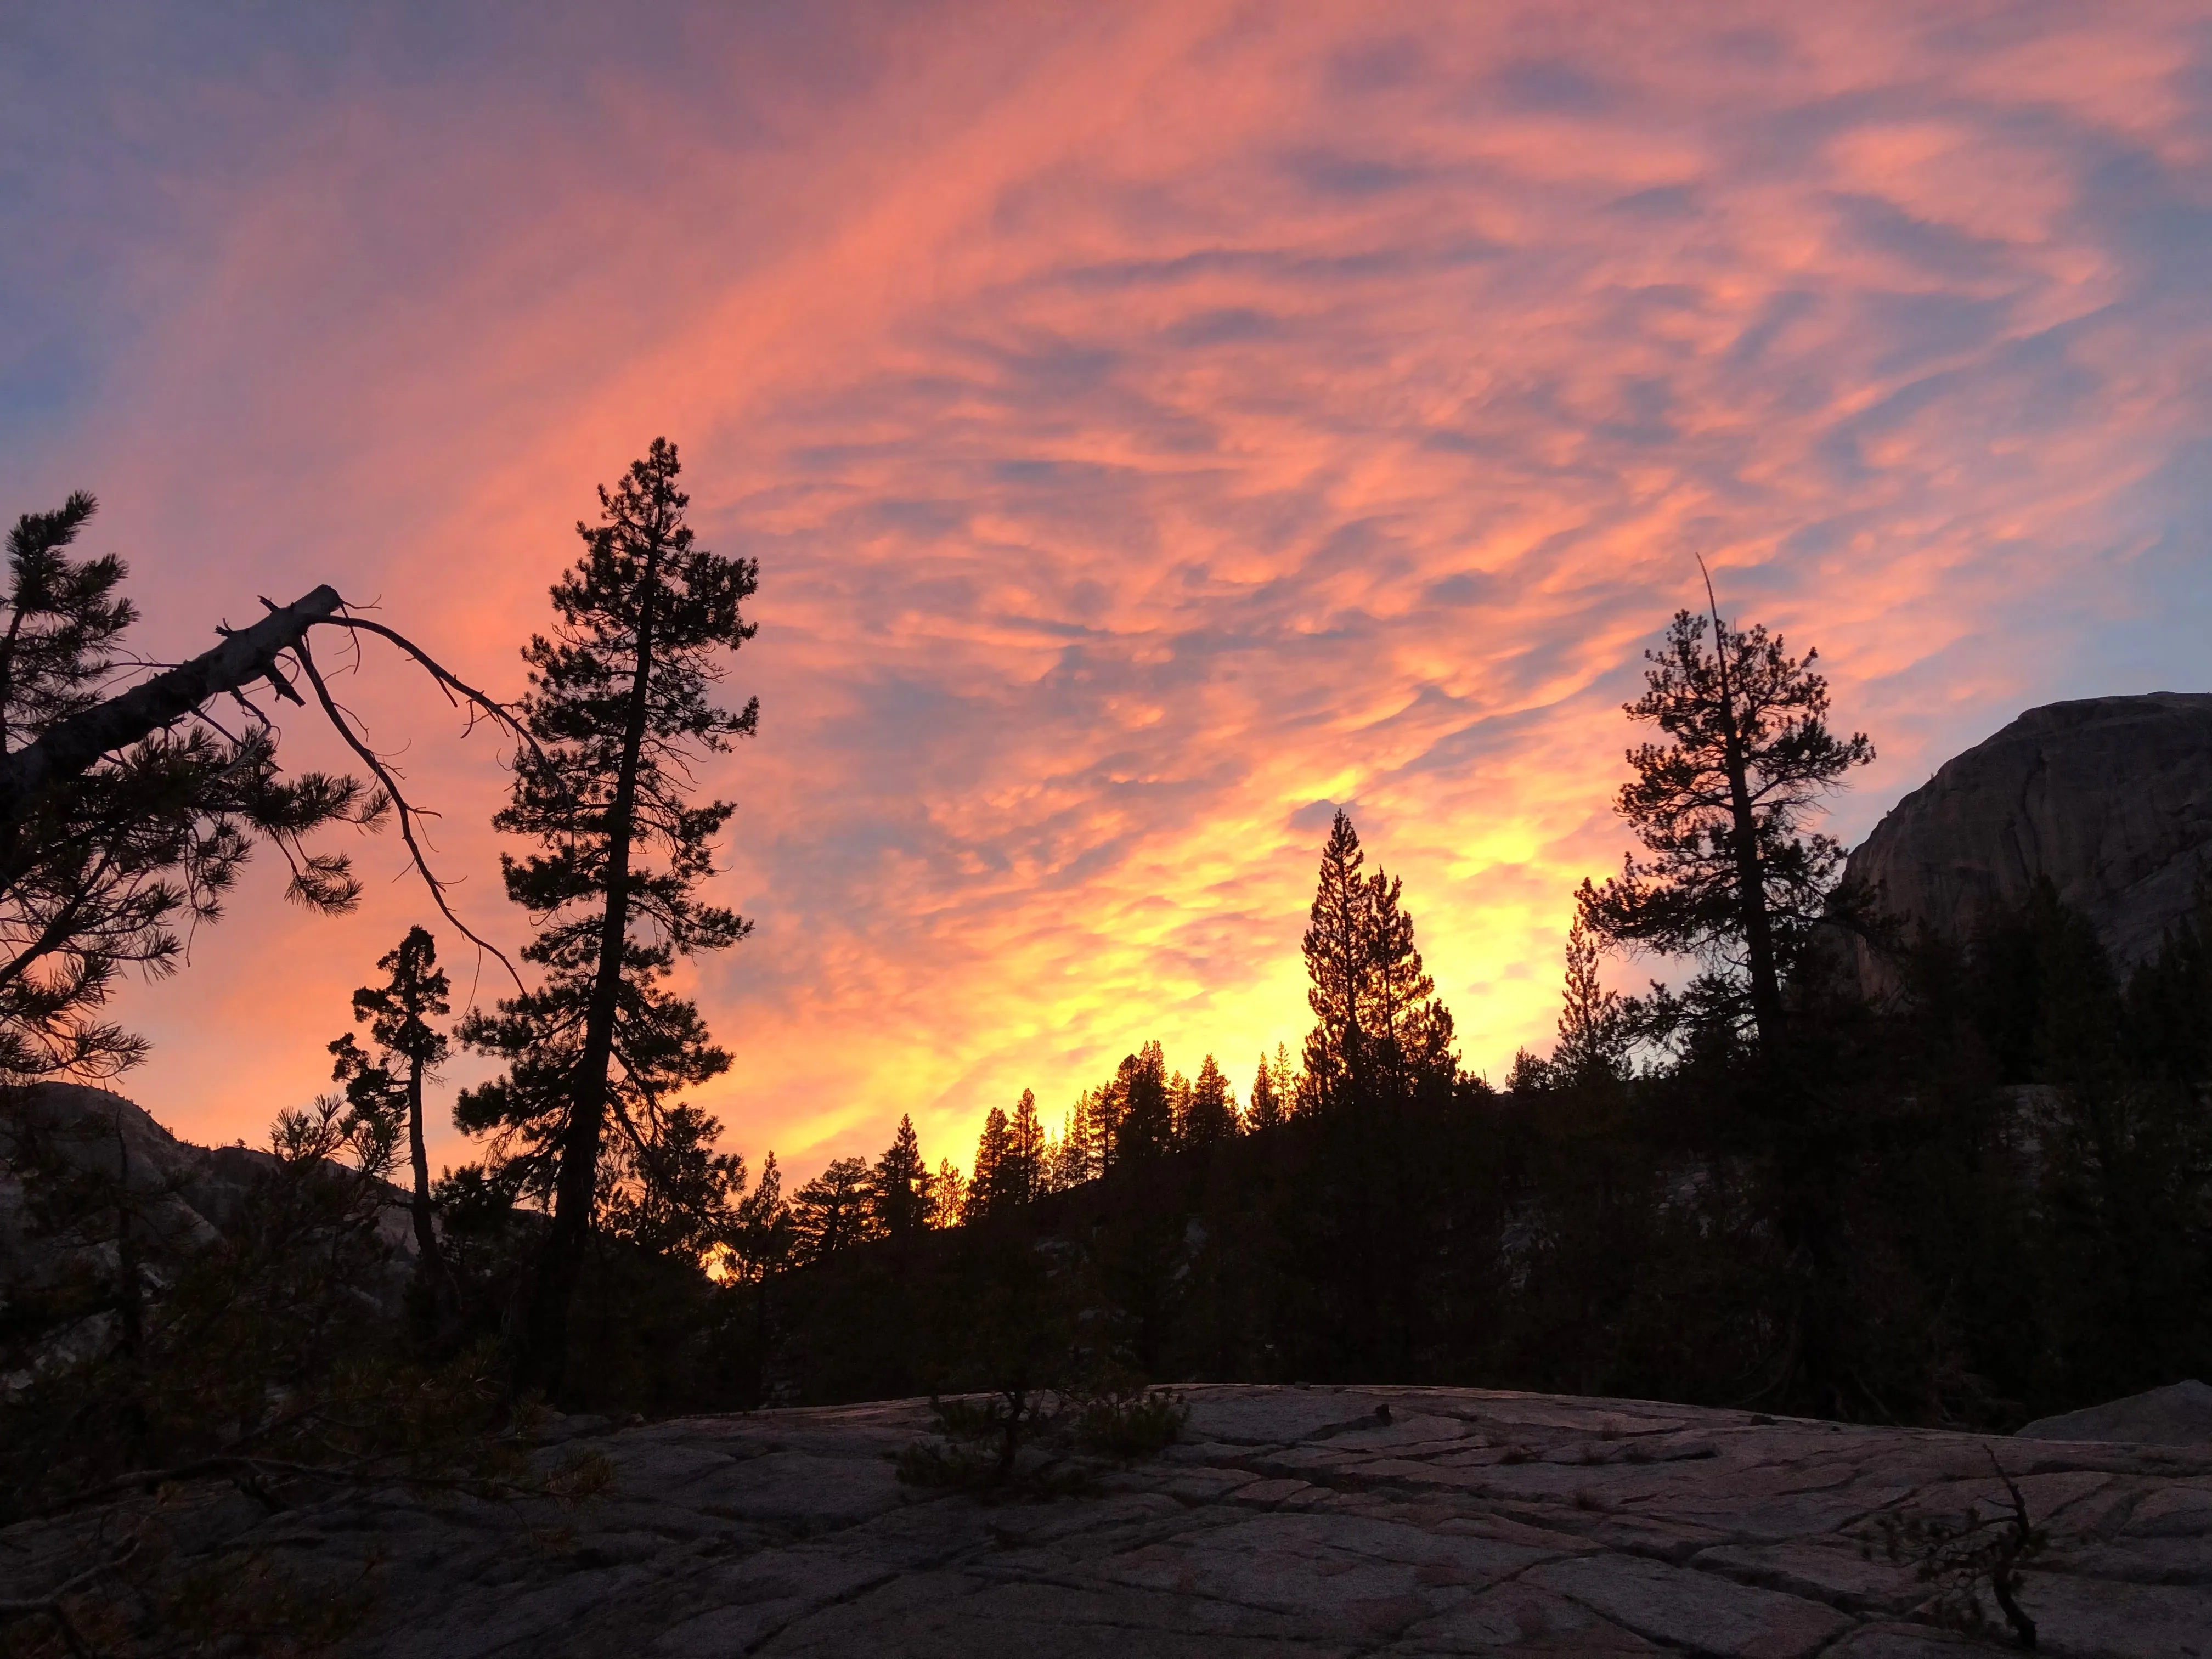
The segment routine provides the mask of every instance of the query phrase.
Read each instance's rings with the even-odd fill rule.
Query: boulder
[[[2035,1440],[2115,1442],[2148,1445],[2212,1445],[2212,1386],[2191,1379],[2104,1404],[2034,1420],[2018,1431],[2019,1437]]]
[[[2124,969],[2154,955],[2168,929],[2190,911],[2201,878],[2212,866],[2212,694],[2156,693],[2059,702],[2029,710],[1988,739],[1946,763],[1928,783],[1902,799],[1850,855],[1840,888],[1912,929],[1963,942],[1991,915],[2024,903],[2038,878],[2049,878],[2061,900],[2088,919],[2117,965]],[[1862,943],[1852,950],[1861,988],[1877,996],[1895,988],[1894,973]]]

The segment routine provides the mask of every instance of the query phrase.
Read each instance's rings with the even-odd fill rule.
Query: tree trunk
[[[568,1312],[582,1267],[592,1224],[627,930],[637,775],[648,713],[660,547],[648,553],[641,584],[635,675],[614,797],[607,821],[606,896],[597,970],[556,1186],[554,1216],[534,1277],[520,1366],[521,1384],[550,1394],[560,1387],[565,1365]]]
[[[1765,900],[1764,877],[1756,842],[1756,821],[1749,795],[1746,770],[1731,718],[1727,751],[1741,919],[1745,939],[1753,1019],[1762,1048],[1771,1048],[1781,1033],[1782,1009],[1770,918]]]
[[[1757,843],[1757,825],[1728,666],[1729,633],[1715,608],[1716,656],[1720,678],[1724,765],[1729,786],[1733,848],[1737,877],[1739,913],[1745,941],[1753,1019],[1761,1048],[1771,1051],[1780,1034],[1782,1011],[1770,919],[1765,900],[1764,878]]]
[[[413,1229],[418,1246],[418,1273],[432,1297],[435,1321],[441,1328],[449,1324],[457,1310],[453,1283],[436,1235],[427,1157],[423,1118],[422,1060],[410,1057],[409,1083],[409,1140],[413,1185],[410,1207]]]
[[[1359,908],[1364,895],[1359,884],[1339,860],[1334,872],[1334,963],[1342,1000],[1343,1024],[1339,1033],[1340,1077],[1335,1085],[1340,1097],[1330,1104],[1353,1109],[1364,1102],[1369,1046],[1361,1024],[1359,1005],[1368,942]]]

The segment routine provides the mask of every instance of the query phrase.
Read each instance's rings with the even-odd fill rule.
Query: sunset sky
[[[1641,655],[1711,561],[1726,610],[1820,649],[1841,722],[1881,750],[1833,817],[1850,841],[1942,760],[2034,703],[2096,693],[2212,688],[2212,10],[2196,3],[2017,4],[837,4],[7,6],[0,21],[0,509],[11,515],[89,488],[104,501],[88,545],[129,558],[148,652],[172,659],[325,580],[502,696],[601,483],[663,433],[681,445],[702,543],[760,560],[759,635],[732,665],[729,696],[762,698],[761,735],[709,776],[738,805],[717,892],[759,926],[692,986],[737,1067],[703,1095],[737,1148],[806,1174],[836,1154],[878,1152],[910,1110],[928,1156],[968,1159],[981,1112],[1034,1086],[1049,1120],[1146,1036],[1187,1073],[1211,1048],[1243,1092],[1258,1053],[1307,1029],[1298,943],[1326,823],[1339,804],[1405,890],[1469,1067],[1498,1077],[1517,1044],[1548,1042],[1571,888],[1627,844],[1611,812]],[[350,989],[426,907],[388,836],[357,844],[369,897],[341,921],[287,910],[266,854],[179,978],[129,988],[118,1012],[157,1045],[127,1092],[193,1139],[247,1137],[322,1085]],[[472,924],[511,947],[528,932],[497,885],[499,756],[392,657],[370,650],[344,693],[441,820],[437,855]],[[287,757],[338,763],[315,721],[295,714]],[[444,939],[461,991],[501,982]]]

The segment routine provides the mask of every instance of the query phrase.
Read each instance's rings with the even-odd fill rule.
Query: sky
[[[1404,892],[1471,1071],[1549,1039],[1572,887],[1616,866],[1628,838],[1612,811],[1642,658],[1710,562],[1725,612],[1819,649],[1839,724],[1877,745],[1829,826],[1851,842],[1946,758],[2043,702],[2212,684],[2212,10],[2197,4],[1333,3],[247,4],[26,3],[0,13],[0,512],[46,508],[78,487],[103,500],[86,546],[128,558],[147,652],[170,659],[324,581],[502,696],[595,497],[658,434],[680,445],[702,543],[760,562],[759,634],[729,665],[726,695],[762,700],[760,735],[702,778],[737,805],[714,894],[757,921],[752,938],[684,978],[736,1064],[700,1094],[735,1148],[798,1173],[882,1147],[909,1112],[928,1156],[966,1162],[981,1114],[1034,1087],[1048,1121],[1148,1036],[1188,1073],[1211,1050],[1236,1081],[1308,1026],[1299,945],[1322,836],[1340,806]],[[124,989],[116,1012],[156,1045],[127,1091],[182,1134],[246,1139],[322,1086],[351,989],[427,907],[391,838],[348,836],[368,893],[342,921],[288,910],[266,854],[177,976]],[[390,653],[368,648],[343,692],[436,821],[436,860],[471,925],[512,949],[529,930],[498,886],[500,755]],[[445,931],[460,998],[498,995],[501,973]],[[291,764],[340,764],[326,733],[295,713],[283,738]],[[433,1160],[469,1155],[441,1121]]]

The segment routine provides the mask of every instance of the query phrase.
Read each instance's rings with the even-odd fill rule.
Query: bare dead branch
[[[310,626],[334,619],[343,603],[335,589],[324,584],[289,606],[272,607],[269,615],[249,628],[227,633],[220,646],[54,726],[33,743],[0,759],[0,824],[22,821],[39,791],[47,784],[79,775],[100,758],[193,713],[211,698],[274,675],[278,654],[301,644]]]
[[[538,746],[514,710],[459,678],[408,638],[395,630],[341,609],[339,615],[321,619],[328,625],[370,633],[390,641],[427,672],[455,707],[470,708],[472,724],[476,718],[489,718],[533,752]]]
[[[518,971],[503,951],[473,931],[455,913],[446,898],[446,884],[434,874],[417,837],[415,821],[422,814],[410,805],[391,769],[359,735],[332,696],[315,664],[303,634],[291,648],[325,714],[345,743],[367,766],[394,804],[401,834],[414,866],[424,882],[437,908],[462,935],[498,959],[520,990],[525,988]]]

